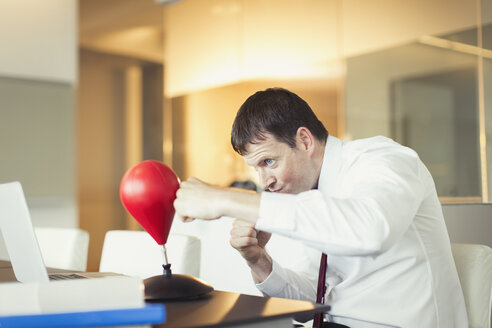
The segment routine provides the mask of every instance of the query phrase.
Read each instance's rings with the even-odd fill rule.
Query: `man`
[[[258,173],[262,188],[268,192],[255,193],[211,186],[192,177],[180,185],[175,203],[176,212],[185,222],[197,219],[215,219],[226,216],[238,218],[231,233],[231,245],[237,249],[248,263],[257,286],[265,295],[310,300],[316,300],[316,271],[309,277],[280,267],[264,250],[271,233],[277,233],[300,241],[327,254],[327,284],[326,303],[332,305],[326,320],[352,327],[468,327],[464,301],[451,251],[450,244],[432,177],[414,151],[383,137],[346,142],[329,135],[305,101],[285,89],[268,89],[250,96],[239,110],[233,124],[231,139],[233,147]]]

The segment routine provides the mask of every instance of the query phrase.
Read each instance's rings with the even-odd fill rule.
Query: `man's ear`
[[[315,141],[313,136],[309,129],[305,127],[299,127],[296,133],[296,141],[297,145],[301,150],[306,151],[311,154],[314,150],[315,145]]]

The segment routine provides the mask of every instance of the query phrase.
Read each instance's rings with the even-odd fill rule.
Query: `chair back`
[[[147,278],[151,276],[162,274],[163,255],[162,246],[158,245],[147,232],[143,231],[112,230],[107,232],[105,236],[99,270],[102,272],[114,272],[142,278]],[[190,275],[198,278],[200,274],[201,242],[197,237],[180,234],[175,234],[171,233],[168,238],[166,245],[167,255],[173,273]]]
[[[451,243],[453,255],[463,292],[465,300],[470,328],[491,328],[492,298],[492,249],[486,245]]]
[[[77,271],[86,271],[89,242],[89,236],[88,232],[80,229],[74,228],[40,227],[34,227],[35,233],[46,266],[49,267]]]

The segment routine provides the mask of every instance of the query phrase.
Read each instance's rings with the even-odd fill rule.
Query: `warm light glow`
[[[320,78],[329,78],[334,79],[343,77],[345,71],[344,64],[340,61],[335,61],[319,63],[301,62],[302,54],[291,55],[291,58],[285,57],[273,62],[257,59],[257,61],[248,61],[247,63],[243,63],[243,70],[241,76],[242,80],[267,79],[304,79],[311,78],[315,79]]]
[[[332,63],[338,58],[336,35],[336,2],[323,0],[272,2],[268,1],[262,2],[231,0],[227,2],[216,0],[208,1],[191,1],[181,2],[166,9],[164,22],[166,34],[165,57],[166,64],[165,77],[165,96],[174,97],[198,91],[252,80],[271,79],[283,79],[338,78],[343,72],[341,65]],[[281,15],[271,15],[278,7],[282,3]]]
[[[163,48],[162,33],[160,28],[153,26],[142,26],[138,27],[132,28],[90,37],[80,40],[80,44],[85,48],[90,49],[100,50],[111,53],[125,54],[130,56],[134,55],[139,58],[145,59],[151,61],[162,63],[163,59],[162,46]]]
[[[314,305],[311,304],[306,301],[298,300],[294,301],[298,303],[297,304],[293,304],[293,302],[292,302],[288,304],[283,304],[283,311],[296,310],[302,307],[306,309],[313,309]],[[271,299],[268,299],[265,303],[263,307],[262,313],[267,314],[265,313],[270,313],[278,311],[278,304],[275,300]],[[289,309],[290,306],[293,309]]]

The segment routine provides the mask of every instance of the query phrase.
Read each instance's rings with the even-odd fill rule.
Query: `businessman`
[[[432,177],[415,152],[382,136],[352,141],[342,141],[329,134],[305,101],[295,94],[285,89],[274,88],[258,92],[248,98],[240,108],[233,124],[231,135],[232,146],[257,173],[264,192],[252,192],[214,186],[193,178],[182,182],[174,204],[177,213],[183,221],[219,219],[223,215],[237,218],[231,233],[231,245],[239,251],[248,264],[257,287],[264,295],[316,301],[318,272],[306,275],[283,268],[265,251],[272,232],[295,239],[326,254],[322,261],[326,264],[326,289],[322,291],[326,303],[331,305],[331,309],[325,316],[326,321],[351,327],[467,327],[467,318],[463,296],[452,255],[448,235]]]

